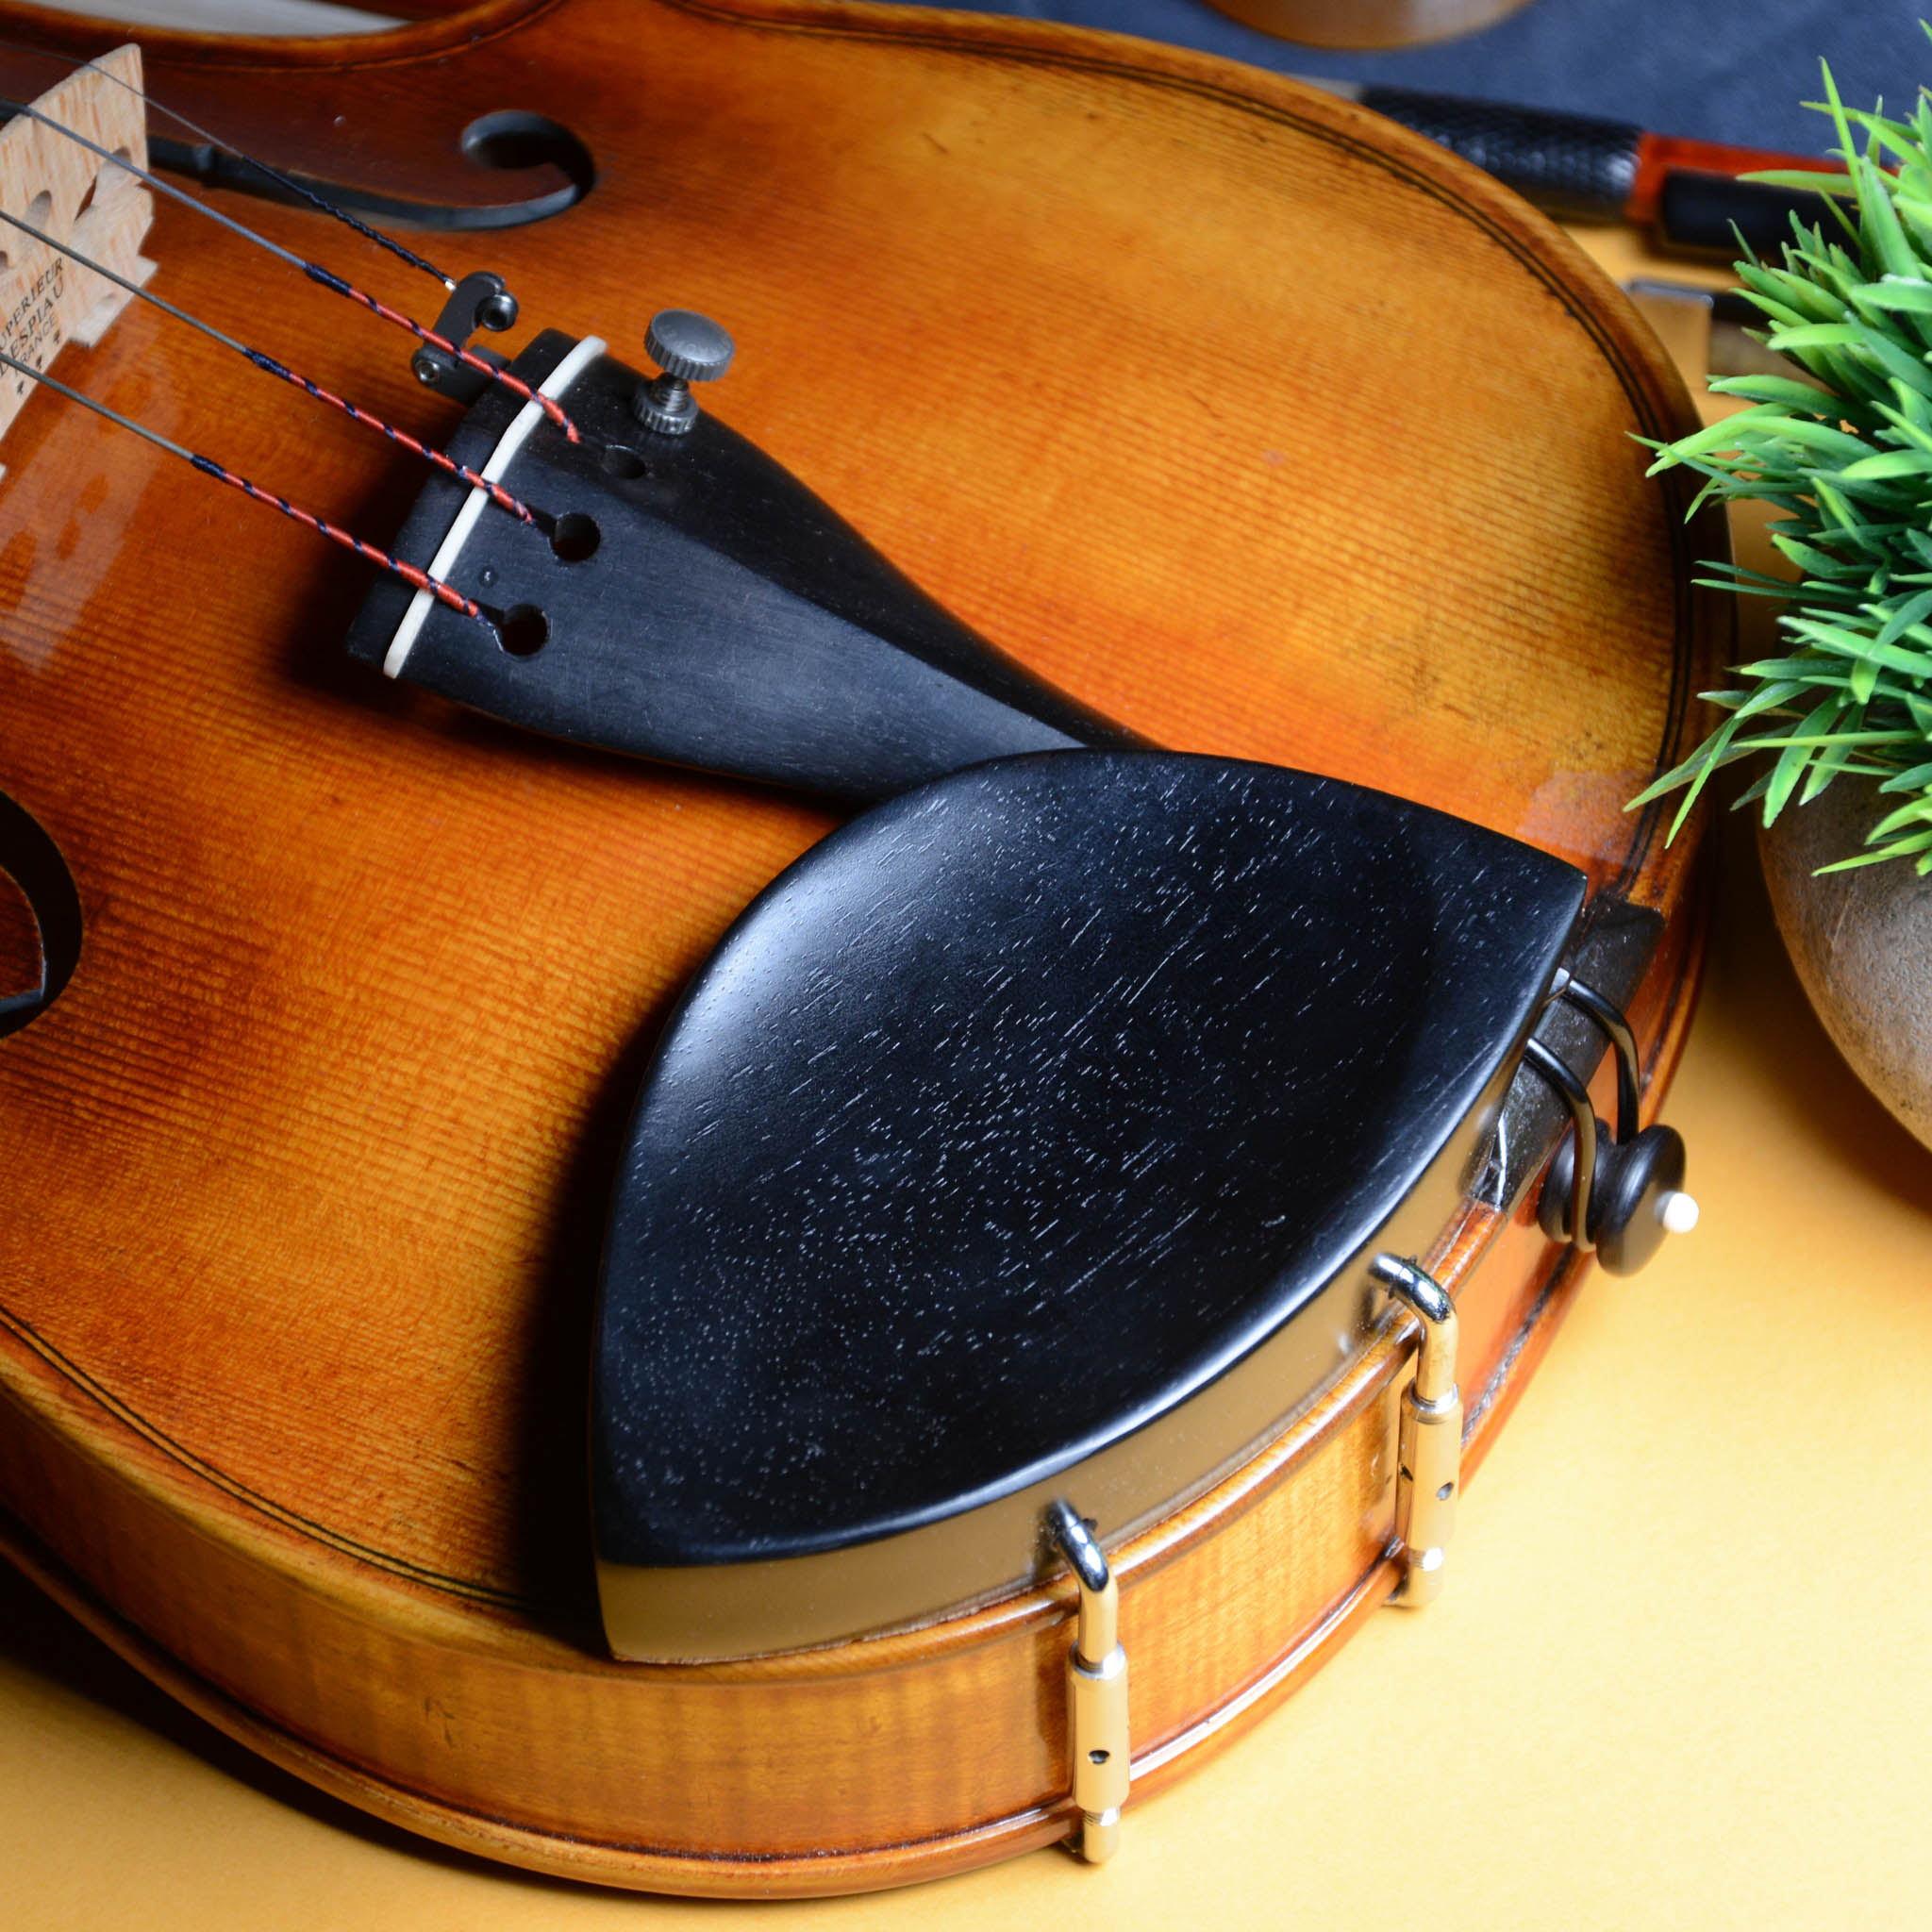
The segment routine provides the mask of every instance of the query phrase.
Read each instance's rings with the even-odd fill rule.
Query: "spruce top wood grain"
[[[581,1475],[590,1291],[624,1114],[666,1008],[741,906],[834,821],[818,807],[530,741],[383,684],[340,652],[366,580],[300,531],[162,469],[163,457],[45,395],[11,429],[0,508],[0,783],[56,840],[80,889],[87,944],[65,993],[1,1048],[0,1492],[15,1557],[161,1681],[283,1763],[415,1828],[554,1872],[690,1892],[815,1891],[903,1882],[1064,1835],[1070,1819],[1059,1698],[1072,1581],[874,1642],[721,1665],[619,1666],[597,1641]],[[1688,577],[1721,541],[1642,478],[1640,448],[1690,420],[1678,380],[1607,282],[1541,220],[1469,169],[1349,106],[1226,64],[1057,28],[859,7],[499,4],[320,48],[145,40],[155,92],[276,162],[431,200],[475,193],[462,130],[510,107],[563,122],[596,157],[597,187],[558,219],[439,249],[510,275],[525,322],[620,339],[667,305],[729,317],[740,358],[716,404],[966,620],[1049,679],[1159,741],[1361,779],[1532,841],[1671,919],[1634,1012],[1657,1091],[1680,1043],[1701,933],[1694,849],[1621,804],[1681,750],[1720,622]],[[1291,1688],[1387,1590],[1392,1410],[1412,1341],[1391,1330],[1253,1462],[1117,1554],[1141,1792]],[[362,528],[393,528],[417,485],[394,455],[140,312],[73,363],[78,385]],[[438,427],[396,342],[210,227],[162,208],[151,245],[175,301],[300,345],[316,377],[398,422]],[[1475,1212],[1446,1240],[1478,1454],[1550,1334],[1577,1271],[1533,1225]],[[375,279],[391,271],[312,216],[247,202],[246,216],[289,244]],[[33,92],[51,71],[20,61],[6,85]]]

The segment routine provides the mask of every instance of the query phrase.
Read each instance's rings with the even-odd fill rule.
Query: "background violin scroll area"
[[[82,936],[81,908],[71,872],[50,837],[23,808],[0,792],[0,1039],[20,1029],[45,1010],[66,987],[78,961]]]

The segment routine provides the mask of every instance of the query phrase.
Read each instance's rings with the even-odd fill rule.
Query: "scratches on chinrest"
[[[746,911],[688,994],[647,1077],[618,1185],[597,1328],[592,1472],[600,1556],[608,1564],[717,1566],[835,1552],[961,1516],[1130,1443],[1138,1473],[1089,1483],[1105,1532],[1187,1491],[1305,1399],[1368,1319],[1361,1253],[1425,1183],[1459,1167],[1575,921],[1584,882],[1566,865],[1473,825],[1358,787],[1272,768],[1177,754],[1068,752],[1001,760],[952,775],[874,809],[805,856]],[[1314,1355],[1257,1395],[1229,1372],[1316,1311]]]

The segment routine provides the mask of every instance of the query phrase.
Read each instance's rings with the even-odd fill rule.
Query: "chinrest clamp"
[[[1457,1319],[1447,1291],[1415,1263],[1383,1254],[1375,1258],[1371,1273],[1391,1294],[1419,1317],[1423,1330],[1414,1376],[1403,1392],[1398,1441],[1398,1466],[1393,1548],[1403,1572],[1390,1601],[1404,1607],[1421,1607],[1441,1594],[1446,1548],[1453,1532],[1460,1472],[1463,1405],[1457,1378]]]
[[[1047,1511],[1049,1536],[1071,1564],[1079,1586],[1078,1623],[1067,1663],[1069,1744],[1073,1797],[1082,1815],[1075,1848],[1088,1863],[1105,1863],[1119,1849],[1122,1810],[1131,1779],[1127,1656],[1119,1640],[1119,1587],[1089,1525],[1065,1500],[1058,1500]]]
[[[1550,995],[1585,1014],[1613,1044],[1617,1081],[1616,1131],[1598,1120],[1587,1083],[1540,1039],[1526,1041],[1523,1060],[1554,1087],[1571,1111],[1573,1127],[1554,1155],[1539,1203],[1539,1220],[1547,1236],[1595,1257],[1606,1272],[1618,1276],[1634,1273],[1655,1256],[1667,1234],[1690,1232],[1699,1221],[1698,1202],[1684,1190],[1686,1154],[1683,1140],[1674,1128],[1658,1124],[1641,1129],[1639,1116],[1642,1072],[1634,1032],[1622,1010],[1569,972],[1560,972]]]

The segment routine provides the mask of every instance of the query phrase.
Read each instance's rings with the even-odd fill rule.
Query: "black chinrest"
[[[1542,853],[1448,816],[1348,784],[1269,767],[1176,754],[1072,752],[1007,758],[952,774],[871,809],[804,856],[751,905],[689,991],[658,1053],[634,1120],[609,1227],[595,1345],[592,1493],[601,1574],[634,1572],[629,1601],[648,1600],[651,1575],[755,1565],[766,1607],[732,1610],[708,1639],[704,1589],[687,1573],[662,1629],[615,1646],[629,1655],[726,1654],[866,1627],[864,1608],[787,1611],[787,1564],[904,1537],[933,1566],[931,1527],[1060,1482],[1107,1536],[1200,1488],[1329,1380],[1372,1318],[1366,1263],[1383,1242],[1428,1243],[1449,1220],[1583,900],[1582,875]],[[1026,1574],[1033,1552],[1022,1528],[982,1577],[981,1590]],[[919,1615],[912,1591],[875,1593],[874,1625]]]

